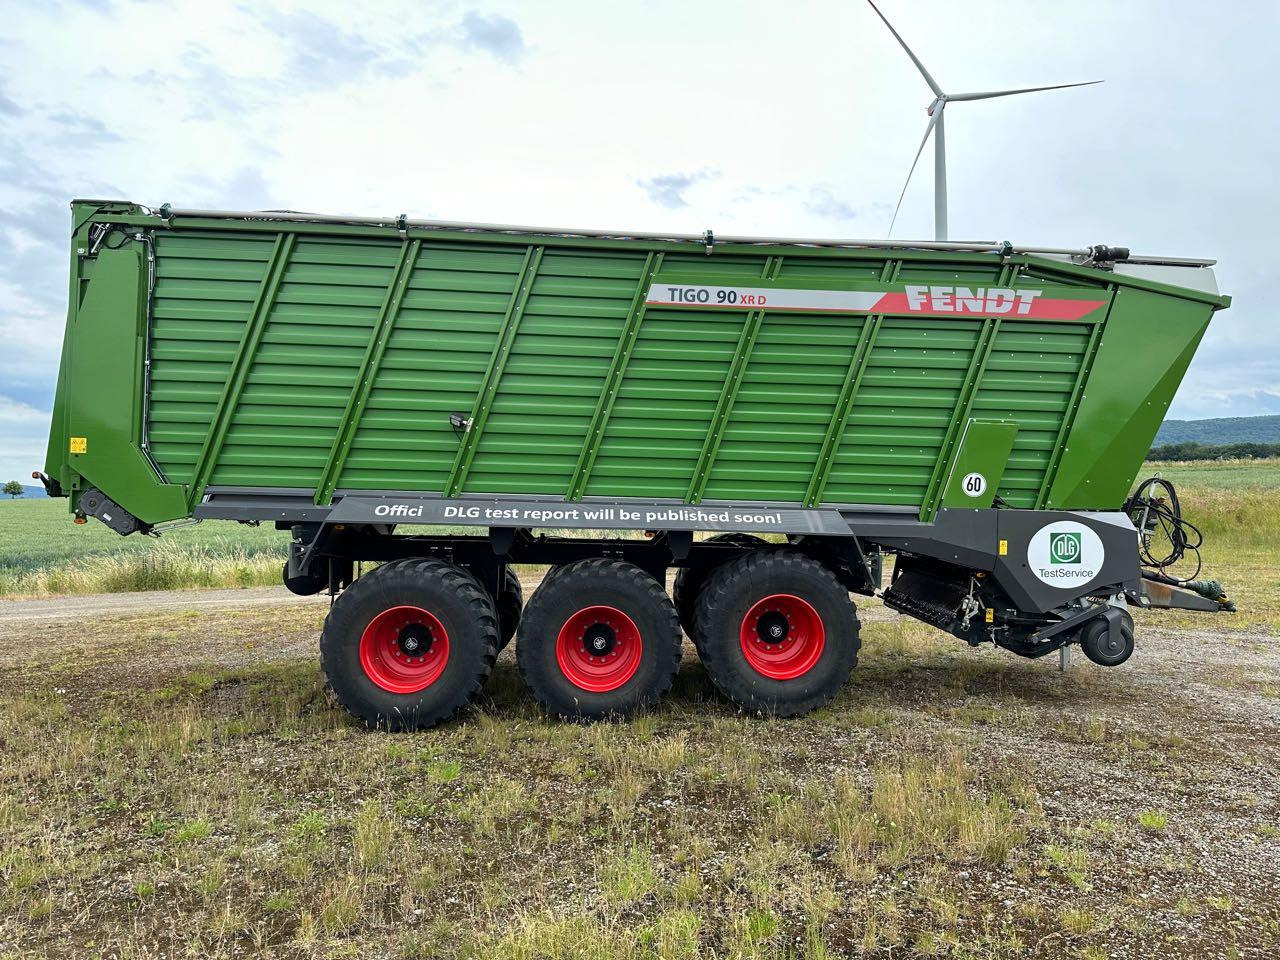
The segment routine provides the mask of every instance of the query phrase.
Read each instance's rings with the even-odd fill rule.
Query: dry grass
[[[1247,608],[1239,617],[1185,617],[1198,630],[1262,625],[1224,638],[1202,633],[1151,654],[1142,637],[1133,663],[1109,673],[1083,663],[1060,675],[1051,664],[980,651],[867,603],[863,655],[853,683],[829,708],[793,722],[742,717],[716,697],[701,667],[687,660],[664,709],[626,723],[576,726],[545,721],[503,659],[475,710],[440,730],[397,738],[361,731],[325,700],[313,655],[323,605],[42,624],[0,640],[0,956],[125,957],[663,958],[986,957],[1139,955],[1156,943],[1166,957],[1275,955],[1280,946],[1277,748],[1269,713],[1243,714],[1280,690],[1269,637],[1280,621],[1274,544],[1280,536],[1270,494],[1186,492],[1186,512],[1211,535],[1205,561]],[[1140,618],[1169,632],[1183,620],[1153,613]]]
[[[93,556],[23,571],[9,570],[0,575],[0,596],[20,596],[35,597],[207,587],[247,587],[280,584],[282,560],[276,556],[253,553],[239,546],[216,549],[158,542],[149,551]]]
[[[1280,486],[1269,489],[1255,488],[1222,489],[1208,486],[1185,487],[1179,492],[1184,517],[1204,533],[1203,565],[1198,577],[1220,580],[1239,608],[1238,614],[1221,616],[1222,625],[1234,628],[1261,628],[1271,632],[1280,632],[1280,568],[1276,563],[1277,545],[1280,541]],[[1140,612],[1138,618],[1140,624],[1193,629],[1205,626],[1204,614],[1168,611]],[[1195,573],[1193,559],[1189,559],[1169,572],[1188,578]]]
[[[1124,705],[1102,722],[1080,710],[1122,696],[1127,685],[1085,675],[1066,681],[1044,665],[975,654],[914,623],[871,619],[859,681],[830,708],[796,722],[741,717],[714,697],[700,667],[687,662],[667,708],[630,722],[583,727],[545,721],[522,690],[509,662],[500,663],[483,702],[458,723],[420,735],[391,737],[363,732],[325,701],[310,652],[274,665],[227,661],[312,641],[322,609],[286,606],[277,610],[98,622],[52,646],[9,641],[0,684],[0,937],[26,954],[200,957],[628,957],[1025,956],[1032,945],[1065,937],[1082,951],[1118,930],[1115,916],[1184,918],[1179,902],[1196,903],[1195,922],[1230,943],[1236,915],[1266,931],[1263,891],[1244,882],[1199,891],[1163,876],[1164,909],[1148,898],[1129,907],[1114,885],[1146,890],[1145,848],[1188,857],[1176,844],[1188,822],[1181,791],[1216,775],[1207,767],[1149,781],[1146,804],[1130,808],[1039,762],[1070,742],[1105,761],[1108,792],[1172,737],[1149,712],[1134,726]],[[1189,717],[1186,732],[1219,742],[1223,733]],[[1018,758],[987,747],[993,737],[1027,745]],[[1169,810],[1166,829],[1153,830],[1138,813]],[[1080,813],[1063,813],[1063,793],[1082,795]]]

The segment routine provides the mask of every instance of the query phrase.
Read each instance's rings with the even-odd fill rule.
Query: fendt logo
[[[1008,316],[1050,320],[1077,320],[1106,304],[1103,300],[1068,299],[1047,295],[1043,289],[927,284],[907,284],[902,293],[886,293],[876,301],[872,312],[888,314],[914,314],[934,316]]]
[[[1050,562],[1057,564],[1080,564],[1082,555],[1081,536],[1078,532],[1062,532],[1052,535],[1050,542]]]
[[[905,289],[908,309],[912,311],[970,313],[982,315],[1014,313],[1025,316],[1031,314],[1034,301],[1043,294],[1041,290],[1027,289],[953,287],[948,285],[907,285]]]

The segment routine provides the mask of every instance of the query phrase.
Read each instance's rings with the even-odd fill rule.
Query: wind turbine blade
[[[1098,84],[1104,82],[1103,80],[1093,81],[997,91],[991,91],[955,94],[947,96],[949,101],[975,101],[1021,94]]]
[[[887,236],[891,236],[893,228],[912,176],[925,146],[943,112],[944,101],[930,117],[926,130],[916,154],[897,202],[889,228]]]
[[[942,90],[923,65],[872,0],[867,0],[879,17],[885,24],[915,65],[934,94],[939,97],[943,96]]]

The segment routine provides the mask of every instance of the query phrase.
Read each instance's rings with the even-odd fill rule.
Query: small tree
[[[4,483],[3,489],[3,493],[13,498],[23,496],[24,492],[24,487],[17,479]]]

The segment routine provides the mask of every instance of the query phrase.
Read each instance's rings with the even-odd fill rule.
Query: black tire
[[[288,562],[284,562],[282,570],[282,580],[284,585],[290,592],[300,596],[311,596],[317,594],[328,587],[328,577],[327,572],[322,576],[312,573],[304,576],[290,577],[288,573]]]
[[[1108,622],[1103,616],[1088,623],[1081,632],[1080,645],[1087,658],[1099,666],[1110,667],[1118,666],[1128,660],[1135,648],[1134,626],[1131,615],[1124,611],[1121,618],[1120,638],[1113,641]]]
[[[702,591],[695,613],[703,663],[719,691],[744,710],[768,715],[793,716],[807,713],[825,704],[839,691],[855,666],[860,645],[859,623],[847,590],[827,567],[795,550],[781,549],[751,552],[718,568]],[[776,645],[765,643],[772,636],[779,637]]]
[[[284,563],[282,569],[282,579],[285,586],[290,592],[300,596],[311,596],[329,589],[330,563],[335,564],[334,570],[340,587],[348,586],[353,580],[353,563],[349,560],[327,560],[322,558],[314,565],[319,568],[304,576],[290,578],[288,574],[288,562]]]
[[[661,585],[639,567],[618,560],[589,559],[559,567],[549,573],[528,602],[518,629],[516,652],[519,669],[533,696],[548,713],[567,719],[585,721],[628,716],[654,706],[671,687],[681,659],[681,636],[674,608]]]
[[[471,575],[456,567],[435,559],[412,559],[385,564],[357,580],[337,598],[328,615],[321,638],[321,663],[328,687],[343,707],[371,728],[398,730],[427,729],[451,718],[477,695],[491,670],[498,648],[498,619],[489,595]],[[415,659],[410,648],[424,653]],[[408,689],[425,680],[426,684],[417,689]]]
[[[499,650],[505,649],[515,635],[524,605],[522,585],[519,577],[510,565],[503,565],[501,592],[495,601],[495,605],[499,623]]]
[[[713,567],[691,568],[684,567],[677,569],[672,588],[672,597],[682,630],[697,644],[695,632],[695,612],[698,596],[702,588],[717,568]],[[767,541],[755,535],[739,533],[726,533],[710,537],[704,542],[726,543],[750,549],[765,545]]]

